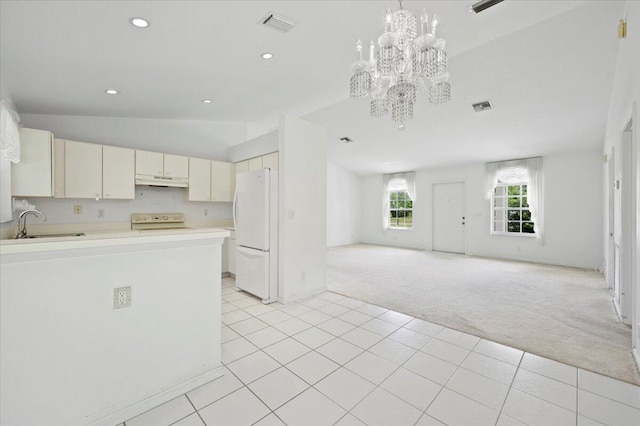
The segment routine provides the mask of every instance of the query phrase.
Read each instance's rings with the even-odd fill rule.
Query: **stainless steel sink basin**
[[[74,237],[83,236],[86,234],[82,233],[59,233],[57,234],[37,234],[27,235],[26,239],[27,238],[29,239],[36,238],[55,238],[70,237]]]

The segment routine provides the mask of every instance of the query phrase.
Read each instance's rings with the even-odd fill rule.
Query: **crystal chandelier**
[[[440,105],[447,103],[451,97],[445,40],[437,38],[438,22],[437,14],[433,16],[429,30],[428,16],[425,11],[420,17],[421,33],[418,37],[416,18],[411,11],[403,9],[402,0],[398,0],[401,8],[393,13],[390,8],[386,11],[384,33],[378,38],[377,47],[372,39],[369,48],[369,60],[363,60],[363,48],[361,39],[357,43],[357,60],[352,66],[352,75],[350,81],[350,98],[360,98],[371,95],[370,113],[372,117],[380,118],[390,113],[393,123],[400,129],[404,129],[406,122],[412,118],[417,91],[417,87],[420,83],[426,89],[430,103]]]

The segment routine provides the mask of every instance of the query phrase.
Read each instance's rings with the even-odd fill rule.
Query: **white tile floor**
[[[437,425],[545,425],[640,425],[640,388],[635,386],[563,364],[405,315],[329,292],[286,306],[276,303],[266,306],[250,295],[236,291],[233,279],[223,279],[222,352],[226,375],[126,422],[126,426],[281,425],[297,426],[328,425],[432,426]]]

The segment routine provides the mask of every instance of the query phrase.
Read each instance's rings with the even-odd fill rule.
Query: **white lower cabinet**
[[[65,198],[93,198],[97,199],[102,198],[102,145],[81,142],[67,141],[65,143]]]

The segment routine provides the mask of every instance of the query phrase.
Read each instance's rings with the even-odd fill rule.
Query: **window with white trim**
[[[389,229],[411,229],[413,222],[413,201],[406,190],[393,189],[389,191]]]
[[[534,234],[534,224],[528,202],[528,182],[510,183],[505,183],[498,181],[493,192],[492,202],[493,210],[492,233],[499,234]]]
[[[382,213],[384,229],[411,230],[413,226],[413,212],[415,197],[415,172],[398,173],[383,175],[383,197],[382,201],[383,209]]]
[[[540,156],[531,158],[487,163],[486,168],[487,199],[490,200],[490,234],[521,236],[534,236],[540,244],[544,244],[544,189],[543,160]]]

